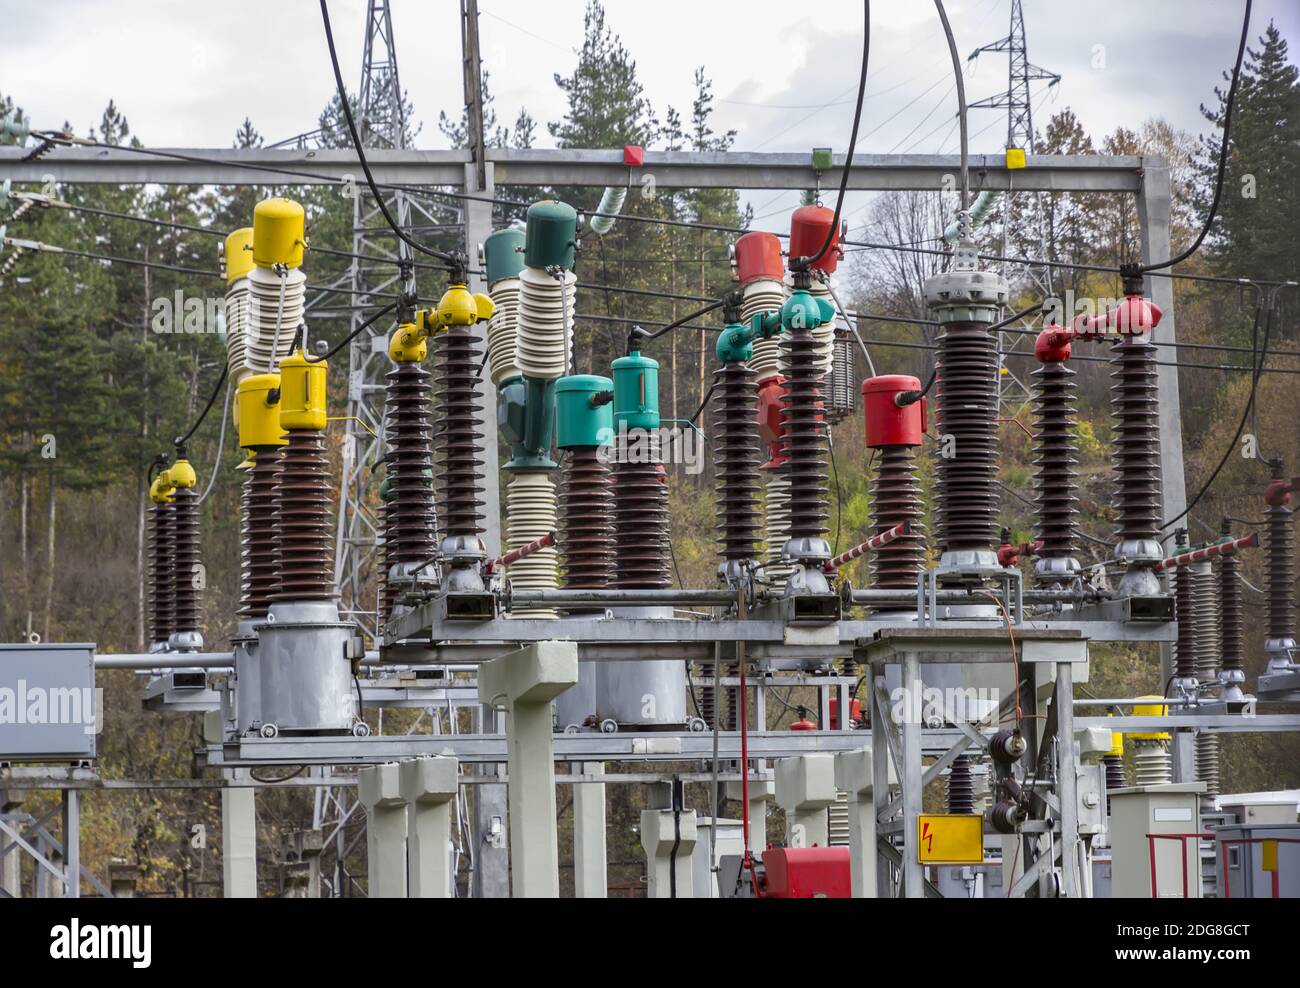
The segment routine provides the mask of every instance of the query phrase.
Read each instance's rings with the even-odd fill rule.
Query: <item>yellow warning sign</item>
[[[1261,869],[1266,872],[1276,872],[1278,869],[1278,841],[1274,839],[1264,839],[1261,845]]]
[[[917,817],[918,837],[918,861],[923,864],[959,864],[980,863],[983,859],[983,817],[979,814],[923,814]]]
[[[1026,152],[1024,149],[1012,148],[1007,148],[1005,160],[1007,169],[1023,169],[1027,167]]]

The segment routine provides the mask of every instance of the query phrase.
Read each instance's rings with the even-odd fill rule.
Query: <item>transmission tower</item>
[[[1045,80],[1049,87],[1059,84],[1061,76],[1029,62],[1023,12],[1021,0],[1011,0],[1009,31],[1005,37],[976,49],[968,58],[969,62],[984,53],[1006,53],[1008,57],[1008,84],[1005,92],[970,103],[968,109],[1005,109],[1007,113],[1006,149],[1022,149],[1027,155],[1035,152],[1034,130],[1032,114],[1031,83]],[[999,373],[998,380],[1001,417],[1016,417],[1030,397],[1030,390],[1025,381],[1005,365],[1005,357],[1022,340],[1032,338],[1021,334],[1008,335],[999,333]],[[1006,272],[1009,282],[1027,278],[1044,297],[1052,294],[1051,269],[1025,267]],[[1041,256],[1046,257],[1046,232],[1040,196],[1034,195],[1032,213],[1025,224],[1031,229],[1036,226]],[[1002,255],[1007,256],[1012,214],[1010,189],[1003,203]]]

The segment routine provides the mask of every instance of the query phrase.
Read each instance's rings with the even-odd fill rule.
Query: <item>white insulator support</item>
[[[596,233],[602,235],[608,232],[613,227],[616,216],[621,210],[626,200],[628,189],[624,187],[606,187],[597,208],[598,213],[612,215],[592,215],[589,222],[590,228]]]
[[[233,282],[228,288],[225,296],[224,315],[226,338],[228,375],[232,386],[237,386],[242,379],[252,373],[247,364],[247,338],[249,313],[249,282],[247,277],[242,277]]]
[[[1168,740],[1140,738],[1136,738],[1132,740],[1134,748],[1135,780],[1136,786],[1162,785],[1172,782],[1172,761]]]
[[[1221,648],[1218,623],[1218,586],[1210,560],[1191,564],[1193,587],[1193,604],[1195,637],[1194,641],[1196,677],[1201,684],[1217,682],[1221,663]]]
[[[1197,781],[1206,783],[1207,789],[1205,796],[1211,799],[1221,793],[1220,739],[1216,733],[1200,732],[1195,737],[1195,765]]]
[[[766,547],[764,559],[764,574],[776,589],[782,590],[793,567],[781,559],[782,550],[789,538],[790,522],[790,480],[781,470],[768,471],[766,486],[765,521]]]
[[[550,472],[516,472],[507,485],[506,551],[516,550],[556,530],[557,524],[557,498],[556,489]],[[530,553],[505,568],[513,589],[546,590],[558,588],[558,552],[553,545]],[[533,608],[517,609],[511,612],[516,617],[554,618],[558,615],[553,609]]]
[[[834,319],[819,326],[811,332],[817,345],[820,366],[823,374],[828,374],[831,370],[834,360],[834,340],[836,323],[844,318],[836,306],[836,315]],[[814,278],[809,292],[815,297],[823,297],[836,304],[832,296],[833,284]],[[823,387],[823,397],[827,390]]]
[[[743,291],[741,309],[741,320],[747,326],[754,314],[779,310],[787,297],[786,287],[780,282],[773,280],[758,280],[746,285]],[[755,381],[760,381],[779,373],[779,346],[777,336],[767,338],[758,338],[753,341],[753,356],[748,363],[756,375]]]
[[[835,799],[828,808],[828,846],[849,846],[849,812],[848,797],[845,791],[836,789]]]
[[[297,328],[303,320],[305,300],[306,276],[301,269],[288,269],[283,277],[274,270],[258,266],[248,274],[249,302],[244,364],[248,371],[256,374],[269,373],[286,357],[290,355]],[[283,283],[283,308],[281,308],[281,291]]]
[[[490,286],[489,293],[496,307],[488,325],[487,340],[490,376],[494,384],[499,385],[504,381],[522,374],[515,361],[520,284],[519,278],[503,278]]]
[[[526,266],[521,272],[515,351],[515,362],[523,375],[543,379],[556,379],[566,375],[575,315],[576,275],[570,271],[563,272],[563,283],[550,273]]]

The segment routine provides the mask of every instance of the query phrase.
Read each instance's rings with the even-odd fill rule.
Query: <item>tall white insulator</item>
[[[1222,652],[1218,622],[1218,588],[1211,562],[1206,561],[1191,564],[1195,637],[1196,679],[1203,684],[1218,682]],[[1207,789],[1204,799],[1210,803],[1220,792],[1221,772],[1219,735],[1211,732],[1197,732],[1195,739],[1195,764],[1197,780],[1206,783]]]
[[[781,556],[784,545],[789,540],[790,522],[790,480],[781,470],[768,471],[766,486],[765,522],[766,547],[763,570],[766,576],[777,590],[782,590],[792,569],[791,565],[782,561]]]
[[[753,314],[780,310],[788,294],[787,286],[778,281],[765,279],[752,282],[744,288],[741,309],[742,322],[748,326]],[[766,338],[758,338],[753,341],[753,355],[748,364],[756,373],[755,381],[760,381],[779,373],[779,341],[777,336]]]
[[[1136,786],[1162,785],[1172,782],[1172,761],[1168,739],[1140,738],[1133,738],[1135,773],[1135,782]]]
[[[487,340],[490,376],[494,384],[499,385],[505,380],[520,376],[521,372],[515,361],[519,301],[521,282],[519,278],[503,278],[490,286],[489,293],[496,307],[487,327]]]
[[[542,471],[515,472],[507,487],[506,551],[513,551],[557,530],[557,494],[550,472]],[[506,574],[513,588],[520,590],[555,589],[558,585],[558,554],[554,546],[532,552],[507,567]],[[535,608],[516,608],[511,612],[514,617],[554,618],[558,615],[553,609]]]
[[[306,276],[300,268],[276,269],[258,265],[248,275],[249,297],[248,316],[243,363],[247,371],[254,374],[270,373],[285,357],[290,355],[298,328],[303,319],[305,300]]]
[[[246,341],[249,314],[249,278],[245,276],[237,279],[229,285],[225,296],[224,315],[226,338],[228,373],[231,385],[237,387],[240,381],[255,372],[247,365]]]
[[[563,271],[563,282],[546,271],[525,266],[520,274],[515,360],[520,372],[529,377],[545,379],[557,379],[567,373],[574,324],[576,295],[576,275],[571,271]]]

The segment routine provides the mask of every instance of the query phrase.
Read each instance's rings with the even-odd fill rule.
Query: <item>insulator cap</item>
[[[921,383],[917,378],[906,375],[884,375],[867,379],[861,386],[864,412],[866,445],[871,449],[894,445],[907,446],[920,446],[927,427],[926,404],[925,397],[901,406],[896,402],[899,394],[922,391]]]
[[[1292,482],[1284,479],[1275,479],[1270,482],[1266,488],[1264,499],[1269,506],[1282,507],[1290,505],[1294,486]]]
[[[594,375],[570,375],[557,380],[555,388],[557,446],[562,449],[607,445],[613,436],[613,411],[609,402],[596,400],[596,396],[613,390],[613,382],[610,378]]]
[[[660,422],[658,390],[659,363],[635,351],[612,362],[612,370],[614,394],[613,409],[613,420],[617,428],[652,430],[658,429]]]
[[[191,463],[186,459],[180,458],[165,472],[172,486],[176,488],[193,488],[197,483],[197,475]]]
[[[577,235],[577,213],[573,207],[563,202],[543,199],[528,208],[525,243],[524,262],[527,266],[542,269],[556,266],[571,270],[575,262]]]
[[[323,360],[308,361],[302,351],[298,350],[280,363],[281,387],[280,424],[283,429],[295,431],[323,431],[327,422],[327,362]]]
[[[1153,717],[1161,717],[1168,716],[1169,707],[1161,702],[1133,705],[1132,715],[1136,717],[1148,716]],[[1168,732],[1158,731],[1156,732],[1128,732],[1129,737],[1140,740],[1171,740],[1171,736]],[[1157,701],[1163,701],[1164,697],[1154,696],[1143,696],[1138,699]]]
[[[291,199],[275,197],[260,201],[254,208],[253,235],[253,259],[256,265],[268,268],[281,264],[295,269],[302,265],[305,242],[305,211],[301,204]]]
[[[743,287],[760,280],[782,281],[784,270],[780,240],[775,234],[766,232],[750,232],[739,237],[734,244],[735,259],[739,283]]]
[[[1043,363],[1058,363],[1068,360],[1072,354],[1071,341],[1073,334],[1069,331],[1058,327],[1045,329],[1036,337],[1034,352],[1037,359]]]
[[[1118,304],[1097,315],[1082,313],[1073,320],[1072,327],[1076,335],[1090,337],[1113,336],[1138,336],[1148,333],[1158,325],[1163,315],[1161,308],[1141,295],[1129,294]]]
[[[247,275],[255,265],[252,250],[254,231],[252,227],[244,227],[234,231],[226,237],[224,251],[226,279],[229,286]]]
[[[151,500],[156,504],[173,502],[175,487],[170,479],[168,470],[164,470],[152,481],[149,492]]]
[[[388,355],[396,363],[424,362],[428,354],[427,335],[421,332],[414,323],[402,323],[397,326],[389,340]]]
[[[795,210],[791,219],[791,229],[788,253],[791,258],[815,256],[825,243],[835,218],[834,211],[827,207],[816,205],[806,205]],[[836,270],[840,257],[839,231],[836,230],[827,249],[816,262],[811,265],[812,269],[830,273]]]
[[[283,446],[287,443],[280,421],[280,404],[278,398],[273,402],[271,393],[280,388],[280,375],[276,373],[247,376],[237,385],[237,396],[239,443],[242,448],[253,449]]]
[[[483,245],[483,250],[486,280],[489,287],[501,280],[518,276],[524,265],[524,255],[522,250],[525,240],[525,232],[516,226],[496,231],[486,238]]]

